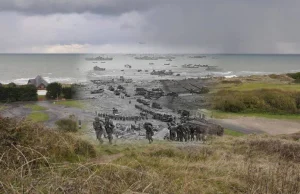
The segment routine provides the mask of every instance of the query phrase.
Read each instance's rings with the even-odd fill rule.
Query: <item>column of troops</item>
[[[109,118],[113,120],[126,121],[137,121],[146,120],[148,119],[147,115],[144,115],[144,114],[140,116],[125,116],[110,114],[102,113],[98,113],[98,116],[102,118],[108,117]]]
[[[153,116],[153,119],[159,120],[163,122],[171,122],[176,120],[176,117],[172,116],[173,115],[158,113],[152,110],[147,109],[139,105],[135,105],[135,109],[136,108],[143,112],[147,114],[149,114]]]
[[[187,123],[176,124],[173,122],[169,123],[168,124],[169,134],[165,135],[165,139],[168,139],[172,141],[205,141],[208,134],[209,135],[213,135],[222,136],[224,133],[224,128],[218,125],[213,124],[209,123],[204,123],[200,125],[194,125]]]

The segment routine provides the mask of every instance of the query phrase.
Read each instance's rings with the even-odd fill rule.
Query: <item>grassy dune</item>
[[[278,83],[260,83],[254,82],[256,83],[250,83],[232,84],[218,84],[220,85],[216,86],[216,89],[225,89],[239,91],[248,91],[260,89],[278,89],[288,91],[300,91],[300,84],[296,84]]]
[[[249,136],[237,137],[227,136],[213,139],[211,143],[207,144],[195,143],[191,144],[161,141],[156,141],[152,146],[143,141],[128,143],[120,143],[114,146],[91,144],[78,138],[76,134],[70,134],[44,129],[43,127],[26,123],[16,123],[6,120],[0,122],[0,153],[1,157],[0,164],[0,181],[0,193],[135,193],[259,193],[300,193],[300,150],[299,135],[275,137],[261,136]]]
[[[241,117],[258,117],[271,119],[275,119],[292,120],[298,120],[300,119],[300,115],[298,114],[280,114],[262,113],[232,113],[215,110],[210,114],[214,117],[213,118],[221,119],[225,119]]]

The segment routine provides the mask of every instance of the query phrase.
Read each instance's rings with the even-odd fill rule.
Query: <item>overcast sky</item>
[[[67,52],[82,53],[207,53],[300,53],[300,0],[161,0],[25,0],[0,0],[0,52],[43,53],[63,53]]]

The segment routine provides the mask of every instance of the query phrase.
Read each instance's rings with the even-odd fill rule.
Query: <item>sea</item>
[[[229,77],[255,75],[276,74],[294,72],[300,72],[300,55],[282,55],[260,54],[204,54],[202,58],[192,58],[193,54],[169,55],[158,55],[161,56],[172,56],[176,58],[171,61],[165,59],[151,60],[138,60],[134,58],[140,54],[0,54],[0,83],[4,84],[12,82],[19,84],[26,84],[28,80],[40,75],[49,82],[74,83],[82,83],[92,79],[110,78],[122,76],[134,79],[173,79],[196,78],[210,76],[216,76]],[[220,70],[215,72],[207,71],[205,67],[195,68],[182,68],[184,64],[217,66]],[[174,72],[174,76],[153,76],[149,73],[154,70],[170,70]],[[112,61],[89,61],[85,59],[98,56],[107,57],[113,57]],[[93,71],[94,65],[105,69],[105,71]],[[131,69],[125,67],[125,65],[131,65]],[[156,55],[146,55],[149,56],[158,56]]]

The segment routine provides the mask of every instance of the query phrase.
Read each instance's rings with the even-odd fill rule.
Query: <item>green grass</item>
[[[27,119],[32,121],[35,122],[44,122],[48,120],[49,119],[49,115],[45,113],[41,112],[33,112],[27,116]]]
[[[234,136],[235,137],[239,137],[245,135],[244,133],[232,130],[228,129],[225,129],[224,132],[225,135]]]
[[[216,88],[216,90],[224,89],[240,91],[248,91],[260,89],[279,89],[289,91],[300,91],[300,84],[295,84],[277,83],[245,83],[241,84],[219,84]]]
[[[229,113],[215,110],[212,114],[213,116],[213,118],[222,119],[234,118],[239,117],[258,117],[272,119],[283,119],[294,120],[298,120],[300,119],[300,115],[298,114],[279,114],[261,113]]]
[[[41,111],[46,110],[46,108],[42,106],[35,104],[29,104],[24,107],[29,108],[33,111]]]
[[[61,101],[55,102],[56,105],[60,105],[68,107],[72,107],[82,109],[84,108],[84,104],[80,101],[74,100],[70,100],[66,101]]]

